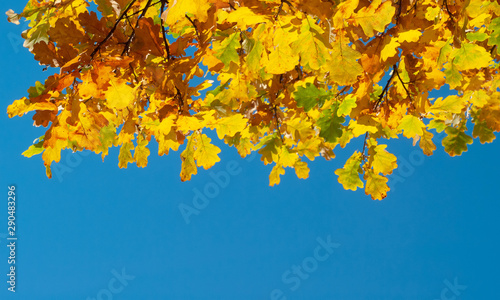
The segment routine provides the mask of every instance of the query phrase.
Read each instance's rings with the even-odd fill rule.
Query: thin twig
[[[135,28],[137,28],[139,24],[139,20],[145,15],[151,4],[152,0],[148,0],[145,7],[142,11],[141,15],[138,17],[135,25],[132,29],[133,31],[129,38],[125,44],[125,47],[121,55],[123,56],[124,55],[129,51],[130,45],[132,41],[135,36]]]
[[[387,82],[382,92],[374,106],[374,111],[378,107],[389,87],[390,83],[391,83],[393,78],[395,74],[395,72],[392,72],[391,76]]]
[[[197,27],[192,19],[186,14],[185,15],[185,16],[190,22],[193,26],[195,28],[196,34],[200,43],[201,43],[201,40],[199,32],[197,28]]]
[[[449,9],[448,5],[447,0],[444,0],[443,3],[446,9],[446,10],[450,17],[453,23],[454,22],[455,24],[455,20],[452,14]]]
[[[280,124],[277,113],[277,107],[275,104],[273,108],[274,112],[274,117],[276,121],[277,128],[280,138],[282,142],[283,144],[284,142],[283,137],[281,133]]]
[[[283,7],[284,1],[282,0],[278,9],[278,11],[275,17],[275,21],[278,19],[279,15],[281,12]]]
[[[413,103],[413,100],[411,96],[402,79],[400,76],[399,72],[398,72],[396,64],[395,66],[394,64],[393,69],[402,85],[407,95]]]
[[[175,99],[176,97],[178,101],[179,110],[179,114],[181,114],[184,110],[184,102],[182,98],[182,95],[178,87],[176,86],[175,85],[176,93]]]
[[[161,22],[162,32],[163,39],[167,55],[167,60],[170,60],[170,51],[168,41],[166,35],[166,31],[163,18],[161,18]],[[165,5],[169,2],[167,1],[162,1],[161,12],[161,16],[163,16]]]
[[[367,156],[365,154],[367,143],[368,136],[368,132],[366,132],[365,135],[363,145],[362,155],[363,161],[365,160]]]
[[[132,0],[128,6],[123,12],[115,23],[113,27],[106,37],[101,41],[93,51],[90,56],[93,60],[93,58],[98,51],[99,51],[101,46],[110,39],[114,32],[117,28],[118,25],[121,21],[127,14],[127,13],[136,1],[137,0]]]

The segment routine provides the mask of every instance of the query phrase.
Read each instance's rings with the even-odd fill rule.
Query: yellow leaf
[[[122,168],[127,168],[127,164],[129,163],[133,163],[134,159],[130,151],[134,149],[134,147],[133,143],[125,143],[120,147],[119,158],[119,167]]]
[[[204,169],[208,169],[212,167],[215,163],[221,161],[217,154],[222,151],[218,147],[210,143],[211,139],[204,134],[198,134],[197,138],[196,150],[194,153],[194,158],[196,159],[196,163],[198,167],[203,167]]]
[[[135,148],[134,155],[134,159],[136,162],[137,166],[143,168],[147,166],[148,161],[148,157],[150,153],[150,151],[147,147],[148,143],[148,140],[139,135],[137,141],[137,147]]]
[[[299,158],[296,152],[289,152],[289,151],[287,147],[283,145],[279,154],[279,158],[278,160],[279,164],[283,166],[284,167],[293,167],[298,160]]]
[[[381,173],[384,175],[388,175],[392,173],[395,168],[397,168],[397,160],[396,156],[386,151],[385,149],[388,145],[378,145],[373,148],[374,155],[372,156],[372,160],[371,165],[375,174]]]
[[[247,7],[240,7],[236,10],[232,10],[228,15],[226,19],[229,22],[236,22],[238,27],[244,29],[248,28],[248,26],[266,22],[271,21],[271,20],[268,16],[257,14]]]
[[[357,14],[355,18],[356,22],[361,26],[366,36],[371,37],[374,35],[374,31],[383,32],[385,31],[386,26],[390,24],[393,16],[395,12],[395,8],[396,7],[392,6],[392,1],[385,1],[381,4],[382,0],[373,0],[369,6],[365,6],[360,9]]]
[[[11,118],[15,116],[21,116],[31,111],[36,110],[48,110],[57,111],[57,106],[50,102],[38,102],[32,103],[25,97],[17,100],[7,107],[8,116]]]
[[[406,115],[400,122],[400,123],[397,129],[400,130],[404,130],[403,135],[408,138],[412,138],[417,135],[422,136],[423,134],[423,129],[425,128],[425,124],[418,118],[416,116],[410,115]]]
[[[295,172],[298,178],[303,179],[307,179],[309,176],[309,172],[310,170],[306,162],[302,161],[297,161],[294,166]]]
[[[194,133],[189,136],[187,140],[188,140],[187,145],[185,149],[181,154],[181,159],[182,161],[180,177],[181,175],[181,181],[186,181],[191,179],[191,176],[197,174],[197,169],[194,157],[194,153],[196,149],[196,142],[195,137],[198,133]]]
[[[162,17],[167,25],[171,26],[175,24],[179,21],[187,21],[186,14],[192,16],[192,19],[196,19],[200,22],[205,22],[208,17],[208,10],[210,9],[211,3],[205,0],[174,0],[169,2],[168,9],[164,13]]]
[[[234,114],[234,115],[217,120],[214,125],[219,139],[223,139],[226,135],[232,137],[237,133],[243,131],[247,125],[247,119],[243,115],[239,114]]]
[[[266,72],[273,74],[282,74],[287,72],[293,70],[298,63],[299,57],[297,53],[290,47],[290,43],[297,39],[297,34],[292,35],[288,33],[281,29],[277,29],[274,38],[274,46],[271,50],[269,56],[269,62],[266,66]]]
[[[357,77],[363,73],[363,67],[356,61],[362,56],[359,52],[351,48],[351,47],[340,42],[335,42],[332,46],[331,61],[325,66],[326,70],[330,72],[331,79],[340,86],[353,84],[357,81]]]
[[[386,177],[376,174],[370,170],[365,173],[366,184],[365,193],[371,196],[373,200],[380,200],[384,199],[387,195],[389,188],[387,184],[388,179]]]
[[[360,152],[356,151],[346,162],[343,168],[335,170],[335,174],[338,175],[338,180],[343,186],[345,190],[349,189],[355,191],[358,187],[362,189],[364,185],[359,176],[363,172],[360,165],[362,160],[362,155]]]
[[[135,101],[136,97],[135,93],[136,89],[127,84],[126,81],[121,80],[115,77],[111,77],[109,82],[110,86],[106,92],[105,91],[105,95],[107,102],[107,106],[114,109],[120,110],[125,108],[132,104]]]
[[[398,53],[397,49],[400,45],[399,41],[398,43],[398,38],[394,37],[391,37],[391,39],[389,43],[385,45],[381,52],[381,59],[382,61],[386,61],[389,58],[396,56]]]
[[[203,121],[198,118],[195,116],[188,116],[180,115],[176,123],[177,127],[182,130],[183,133],[188,133],[191,131],[196,131],[203,128]]]
[[[400,32],[398,35],[398,41],[401,42],[417,42],[422,34],[419,30],[415,29],[411,30],[405,31],[404,32]]]
[[[280,165],[278,164],[274,166],[269,176],[270,183],[268,184],[271,186],[278,185],[280,182],[280,175],[284,175],[285,173],[285,169]]]
[[[302,21],[302,25],[300,29],[300,34],[297,41],[293,42],[293,48],[300,53],[301,65],[306,67],[307,70],[318,70],[326,61],[326,59],[329,55],[326,42],[324,42],[321,35],[319,33],[323,30],[318,26],[314,22],[309,16]]]
[[[424,129],[423,134],[420,138],[420,140],[419,145],[423,151],[424,154],[428,156],[432,155],[434,150],[436,149],[436,147],[432,140],[433,134],[430,132],[425,130]]]
[[[157,128],[159,133],[166,135],[169,134],[172,128],[175,124],[176,115],[170,115],[162,120]]]
[[[454,49],[450,55],[453,59],[453,63],[457,68],[459,70],[479,69],[481,68],[488,67],[492,62],[492,58],[489,52],[487,52],[485,48],[475,44],[462,43],[461,49]]]
[[[442,112],[449,113],[453,113],[457,114],[460,113],[467,103],[467,102],[463,97],[459,97],[454,95],[446,97],[444,100],[441,97],[435,100],[434,104],[430,107],[430,112],[433,113],[438,113]]]
[[[361,117],[357,120],[351,120],[349,123],[349,127],[348,127],[352,132],[355,138],[356,137],[357,137],[366,133],[366,132],[375,133],[378,131],[377,126],[376,128],[377,123],[374,119],[368,116],[366,116]]]

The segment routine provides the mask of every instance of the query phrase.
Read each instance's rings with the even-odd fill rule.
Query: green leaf
[[[45,90],[45,86],[40,82],[38,80],[35,84],[35,86],[29,88],[28,90],[29,96],[30,98],[34,98],[38,96],[42,95]]]
[[[263,47],[262,42],[257,40],[252,47],[248,54],[246,58],[247,65],[249,70],[253,72],[256,72],[262,68],[260,64],[261,57],[264,50],[264,45]]]
[[[49,41],[48,33],[47,33],[51,26],[47,23],[43,23],[33,28],[29,31],[30,35],[25,41],[23,45],[25,47],[32,51],[35,44],[42,42],[48,43]]]
[[[491,143],[496,137],[492,129],[487,126],[486,122],[477,122],[479,123],[475,123],[473,131],[473,137],[475,138],[479,137],[479,139],[482,144],[487,143]]]
[[[36,140],[40,140],[35,144],[31,145],[27,150],[22,153],[23,156],[27,157],[31,157],[38,154],[42,153],[45,149],[43,147],[44,140],[44,136],[42,136]]]
[[[451,54],[454,58],[453,62],[459,71],[460,70],[479,69],[484,67],[488,67],[492,62],[492,58],[485,48],[475,44],[462,43],[461,48],[459,49],[455,49]]]
[[[469,41],[479,41],[481,42],[487,39],[489,35],[483,32],[474,32],[472,33],[467,33],[466,36]]]
[[[331,97],[331,93],[323,89],[319,89],[314,85],[310,83],[307,83],[305,88],[301,86],[297,88],[297,90],[294,94],[298,107],[303,107],[306,112],[310,110],[317,105],[321,108],[326,100]]]
[[[345,122],[345,118],[337,116],[337,109],[336,105],[332,112],[331,108],[323,111],[322,117],[318,119],[317,124],[321,128],[319,136],[325,139],[326,142],[335,143],[341,137],[343,133],[342,129],[341,124]]]
[[[337,111],[337,116],[343,116],[341,115],[347,116],[350,114],[351,110],[357,106],[355,96],[351,95],[349,95],[341,102]]]
[[[500,17],[499,17],[492,20],[488,28],[490,30],[492,30],[492,32],[488,41],[488,45],[492,46],[497,45],[495,46],[500,47]]]
[[[96,148],[102,152],[102,157],[103,161],[106,155],[108,155],[108,151],[111,146],[115,146],[117,134],[116,133],[116,127],[112,124],[109,125],[104,127],[100,130],[99,137],[99,139],[101,143],[101,145]]]
[[[453,63],[447,63],[445,66],[444,74],[445,74],[446,83],[448,83],[449,84],[451,88],[455,88],[460,85],[463,78],[461,74],[458,70]]]
[[[102,0],[95,0],[95,3],[98,5],[97,9],[101,12],[103,16],[108,17],[114,14],[114,11],[112,6],[110,5],[111,3],[110,1]]]
[[[473,140],[470,136],[466,135],[465,133],[458,129],[453,127],[447,127],[444,131],[449,135],[442,140],[443,147],[445,147],[445,151],[451,156],[460,156],[463,152],[467,151],[467,144],[472,144]]]
[[[239,57],[238,53],[236,49],[240,48],[239,37],[239,32],[235,32],[221,42],[220,47],[216,51],[215,56],[224,63],[225,67],[229,69],[230,62],[239,63]]]

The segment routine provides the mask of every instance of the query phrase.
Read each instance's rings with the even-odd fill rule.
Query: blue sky
[[[153,146],[147,168],[118,169],[118,149],[112,150],[104,162],[96,154],[63,152],[61,162],[55,167],[53,179],[47,179],[41,157],[25,158],[21,154],[45,129],[32,127],[31,115],[7,119],[6,108],[12,101],[25,95],[28,88],[49,75],[18,42],[18,36],[24,28],[2,21],[0,25],[2,72],[1,89],[3,93],[0,117],[1,186],[4,192],[0,225],[0,288],[0,299],[323,299],[499,299],[500,227],[498,219],[500,208],[498,192],[500,142],[482,145],[476,140],[462,156],[450,158],[439,144],[434,156],[426,157],[405,138],[389,142],[388,150],[397,155],[400,167],[389,180],[393,189],[384,201],[373,201],[361,191],[344,191],[333,171],[342,166],[353,151],[362,147],[361,137],[345,149],[336,149],[337,157],[331,161],[318,159],[311,163],[310,179],[300,181],[290,169],[279,186],[268,187],[269,166],[264,166],[257,155],[247,159],[239,158],[235,149],[222,146],[221,161],[208,171],[202,170],[189,182],[180,182],[180,152],[173,152],[168,156],[158,157]],[[16,294],[7,291],[8,256],[7,239],[7,185],[16,185],[17,213]],[[10,8],[21,12],[24,2],[1,4],[2,12]],[[196,208],[196,214],[183,215],[178,207]],[[207,202],[199,201],[196,190],[208,193]],[[225,180],[217,183],[216,176]]]

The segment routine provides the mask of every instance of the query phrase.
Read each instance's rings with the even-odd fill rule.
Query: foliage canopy
[[[220,150],[206,134],[209,128],[229,146],[234,146],[242,157],[258,150],[264,164],[274,164],[269,177],[271,185],[278,184],[286,168],[293,168],[299,178],[307,178],[309,171],[305,158],[313,161],[318,155],[331,160],[335,146],[344,147],[356,138],[364,142],[335,174],[345,189],[363,188],[374,199],[384,199],[388,190],[387,177],[397,166],[396,158],[381,142],[402,135],[420,146],[426,155],[431,155],[436,148],[432,133],[445,131],[446,136],[442,141],[446,152],[453,156],[462,154],[473,140],[468,134],[467,127],[473,126],[472,135],[483,143],[492,141],[500,128],[499,58],[500,34],[500,4],[493,0],[172,0],[30,0],[22,13],[7,12],[9,21],[19,24],[21,18],[29,22],[29,29],[23,32],[24,44],[41,64],[60,71],[28,90],[29,95],[13,102],[8,108],[9,117],[18,116],[34,111],[34,125],[47,127],[46,134],[23,154],[29,156],[41,153],[49,178],[52,163],[60,161],[62,149],[90,150],[105,157],[110,147],[119,147],[119,166],[125,168],[129,162],[144,168],[147,164],[151,139],[157,140],[159,156],[182,148],[181,180],[189,180],[199,167],[209,168],[219,161]],[[449,97],[435,99],[429,98],[429,93],[444,87],[451,89]],[[217,76],[218,84],[205,78],[207,73]]]

